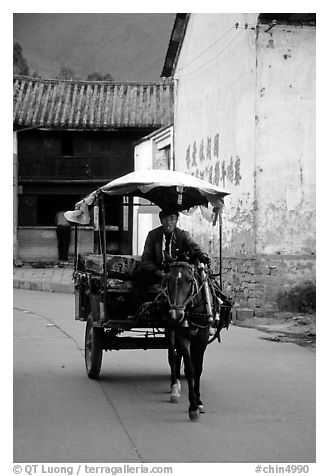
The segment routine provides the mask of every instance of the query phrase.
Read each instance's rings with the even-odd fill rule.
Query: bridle
[[[195,271],[194,266],[188,263],[184,262],[174,262],[169,265],[169,269],[176,267],[183,267],[188,268],[192,273],[192,278],[191,282],[192,284],[191,289],[191,293],[185,300],[182,304],[177,304],[177,298],[178,282],[179,278],[177,275],[175,282],[175,289],[173,302],[171,299],[168,288],[168,278],[164,278],[163,284],[161,292],[165,297],[169,305],[169,312],[174,311],[181,311],[181,315],[180,319],[176,320],[177,324],[182,324],[186,318],[185,317],[185,310],[188,305],[192,302],[201,291],[204,285],[205,281],[199,286],[197,280],[195,276]]]

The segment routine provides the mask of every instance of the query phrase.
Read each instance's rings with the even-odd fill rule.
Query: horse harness
[[[174,303],[171,299],[168,288],[168,282],[166,282],[166,278],[164,278],[163,286],[160,293],[164,296],[169,305],[170,311],[185,311],[182,314],[180,319],[175,322],[183,327],[190,327],[191,333],[196,334],[199,329],[204,329],[210,326],[209,320],[205,325],[197,323],[192,320],[192,317],[207,317],[207,313],[198,313],[189,311],[185,312],[187,306],[194,303],[195,299],[201,292],[205,285],[207,277],[202,280],[201,284],[199,284],[196,275],[194,266],[185,262],[175,262],[170,265],[170,267],[182,267],[189,268],[193,275],[191,293],[182,304],[178,305],[176,302],[178,285],[179,276],[176,277],[175,284]]]

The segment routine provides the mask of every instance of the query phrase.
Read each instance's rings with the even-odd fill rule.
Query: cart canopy
[[[74,212],[65,212],[67,220],[83,224],[89,224],[89,213],[87,213],[87,207],[92,205],[99,194],[109,195],[134,196],[143,197],[158,206],[162,209],[174,207],[181,211],[185,211],[197,206],[202,205],[206,206],[210,203],[213,208],[221,210],[224,198],[229,192],[206,181],[182,172],[156,169],[158,170],[152,170],[138,171],[130,173],[112,181],[101,187],[76,204]]]

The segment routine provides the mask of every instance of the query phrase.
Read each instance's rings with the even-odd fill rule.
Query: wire
[[[201,56],[210,49],[227,35],[230,31],[234,30],[235,26],[233,26],[228,30],[220,37],[216,40],[204,50],[195,57],[190,61],[181,67],[178,71],[178,72],[182,71],[188,66]]]
[[[224,38],[227,34],[233,30],[240,30],[239,34],[235,37],[215,56],[212,59],[201,65],[196,69],[188,73],[180,75],[183,77],[185,77],[198,71],[202,67],[206,65],[218,57],[243,31],[250,30],[255,30],[255,31],[261,27],[268,27],[268,24],[250,24],[246,23],[241,25],[238,23],[234,23],[236,24],[229,29],[220,37],[216,40],[204,50],[179,69],[176,73],[180,73],[185,70],[188,66],[194,62],[201,56],[208,51],[215,45]],[[292,25],[278,24],[276,20],[273,20],[270,26],[266,32],[275,27],[283,27],[291,29],[300,29],[301,27],[305,27],[305,25],[298,26]]]
[[[182,76],[180,77],[186,77],[191,75],[198,71],[203,67],[210,63],[220,56],[238,37],[242,34],[245,29],[244,28],[239,31],[239,32],[232,40],[228,42],[226,46],[216,55],[212,58],[206,62],[200,65],[199,67],[192,71],[188,73],[180,75]]]

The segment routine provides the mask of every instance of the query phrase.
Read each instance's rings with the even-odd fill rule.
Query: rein
[[[178,284],[178,277],[176,278],[175,285],[175,289],[174,302],[172,302],[169,293],[168,288],[168,284],[160,290],[165,297],[169,304],[171,310],[176,310],[185,311],[188,304],[190,304],[201,291],[205,284],[206,280],[205,278],[199,287],[197,280],[195,276],[194,267],[186,262],[175,262],[170,265],[170,267],[188,267],[193,273],[192,286],[192,290],[191,295],[187,297],[185,301],[181,305],[177,305],[176,303]],[[182,323],[184,319],[184,315],[181,320],[177,323]],[[202,326],[197,326],[200,327]]]

